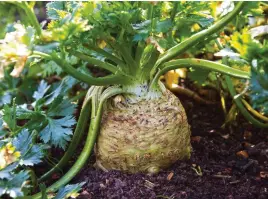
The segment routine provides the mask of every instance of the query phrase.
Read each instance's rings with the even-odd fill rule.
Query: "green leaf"
[[[46,77],[56,74],[56,75],[60,75],[62,72],[62,71],[61,67],[57,65],[54,61],[49,61],[49,62],[41,64],[41,68],[43,68],[43,73],[44,77]]]
[[[29,177],[28,172],[24,171],[20,171],[20,172],[16,174],[12,174],[9,180],[3,179],[4,180],[0,180],[0,196],[6,194],[13,198],[15,198],[19,197],[24,196],[23,191],[22,193],[22,188],[24,183]]]
[[[64,90],[65,90],[64,83],[62,82],[55,90],[46,96],[47,99],[45,104],[48,105],[52,103],[59,95],[61,95]]]
[[[133,29],[138,30],[143,30],[148,28],[148,26],[149,28],[151,24],[151,20],[147,20],[145,21],[144,21],[140,23],[134,24],[132,25]]]
[[[34,144],[33,141],[33,135],[29,133],[29,131],[28,130],[24,128],[18,135],[17,137],[13,139],[12,144],[17,148],[15,149],[21,153],[21,155],[19,158],[19,164],[21,165],[32,166],[41,162],[41,160],[44,156],[44,152],[45,146],[40,144]]]
[[[57,194],[53,199],[66,199],[70,197],[72,195],[76,195],[74,196],[78,195],[77,193],[81,190],[82,186],[86,183],[77,183],[79,184],[67,185],[64,187],[60,188]]]
[[[267,56],[268,52],[268,40],[264,39],[263,43],[255,41],[251,41],[247,46],[246,53],[245,57],[250,64],[251,62],[251,69],[250,90],[251,88],[250,96],[252,101],[253,107],[254,108],[258,109],[262,114],[268,115],[268,60]]]
[[[2,115],[3,120],[11,130],[15,130],[16,128],[16,124],[14,125],[16,119],[16,115],[14,115],[13,110],[14,112],[14,107],[12,106],[4,105],[2,112],[3,110],[3,117]]]
[[[66,116],[60,119],[56,119],[48,118],[48,125],[40,132],[40,136],[42,140],[46,143],[50,143],[55,146],[58,146],[64,149],[65,149],[68,141],[70,141],[72,133],[72,129],[71,127],[76,123],[75,119],[71,116]]]
[[[12,93],[9,91],[3,91],[2,93],[1,91],[0,98],[0,107],[5,104],[7,104],[11,103],[12,97]]]
[[[206,80],[210,72],[211,71],[197,68],[193,69],[191,67],[191,71],[189,72],[188,72],[187,76],[193,81],[199,84],[200,85],[202,85]]]
[[[60,19],[60,17],[57,11],[61,10],[63,11],[65,7],[65,2],[59,1],[54,1],[56,2],[51,2],[46,4],[48,18],[52,20],[56,20]]]
[[[172,21],[169,19],[165,19],[167,20],[157,22],[156,25],[156,32],[160,33],[161,32],[165,33],[169,31],[171,29],[172,25]]]
[[[205,28],[211,25],[213,25],[211,24],[215,21],[214,20],[213,18],[212,18],[201,17],[197,18],[197,23],[201,25],[201,27]]]
[[[38,90],[34,92],[33,98],[37,100],[36,101],[43,98],[46,93],[50,87],[44,80],[42,80],[39,85],[38,88]]]
[[[140,41],[145,41],[149,36],[149,31],[147,30],[142,30],[137,33],[139,34],[134,35],[133,40],[133,41],[137,41],[135,42]]]
[[[11,164],[10,164],[5,167],[4,169],[0,170],[0,180],[5,180],[3,179],[9,180],[13,177],[12,176],[11,172],[16,169],[16,168],[18,165],[18,163],[16,162]]]
[[[61,116],[72,115],[74,112],[76,105],[71,103],[69,100],[63,99],[63,96],[57,96],[59,97],[55,98],[50,107],[48,111],[47,115],[51,117],[54,116]]]
[[[251,90],[250,94],[252,102],[253,102],[253,108],[259,109],[260,111],[266,115],[268,115],[268,65],[266,65],[266,73],[261,73],[257,71],[252,67],[251,74],[252,74],[251,81],[251,87],[250,85]]]

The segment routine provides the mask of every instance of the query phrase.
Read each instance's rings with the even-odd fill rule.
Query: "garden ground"
[[[155,175],[139,174],[128,174],[117,171],[104,172],[93,167],[94,157],[92,157],[90,162],[87,167],[82,170],[75,180],[75,182],[86,181],[79,199],[151,199],[157,198],[176,199],[184,198],[195,199],[263,199],[268,198],[268,138],[265,129],[258,129],[254,128],[241,118],[237,120],[237,124],[229,128],[222,129],[221,127],[224,121],[224,117],[221,108],[217,105],[202,105],[194,103],[188,99],[182,101],[185,106],[192,132],[192,137],[191,139],[193,150],[190,160],[177,162],[170,168]]]

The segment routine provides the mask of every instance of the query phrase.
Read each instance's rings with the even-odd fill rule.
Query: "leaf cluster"
[[[14,198],[27,195],[33,187],[26,182],[32,180],[34,174],[31,172],[30,167],[41,163],[47,155],[47,151],[52,147],[58,147],[65,149],[72,136],[72,128],[76,121],[73,115],[76,105],[72,103],[66,96],[71,87],[77,82],[70,77],[66,77],[59,84],[50,85],[43,80],[40,83],[36,91],[34,92],[32,97],[33,101],[29,104],[16,105],[15,99],[11,105],[6,104],[4,105],[0,115],[0,195],[8,195]],[[72,194],[76,194],[80,189],[82,184],[76,185],[69,185],[62,189],[54,198],[68,198]]]

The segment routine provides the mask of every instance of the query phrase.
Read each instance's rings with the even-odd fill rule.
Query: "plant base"
[[[141,100],[135,103],[130,103],[121,96],[117,96],[109,101],[104,109],[101,125],[96,147],[96,162],[101,168],[109,170],[111,169],[120,170],[132,173],[143,172],[156,173],[162,169],[166,168],[178,160],[189,158],[191,150],[190,139],[190,130],[184,108],[178,98],[169,91],[167,89],[160,98],[148,100]]]

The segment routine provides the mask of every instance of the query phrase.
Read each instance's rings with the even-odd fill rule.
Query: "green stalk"
[[[143,65],[143,67],[141,69],[140,75],[142,79],[148,79],[150,76],[150,72],[152,68],[153,64],[154,65],[158,58],[160,53],[155,49],[151,52],[149,53],[151,53],[150,56],[150,57],[147,63]]]
[[[36,31],[39,36],[41,35],[42,30],[37,19],[33,8],[31,8],[27,2],[11,1],[7,1],[5,2],[13,4],[19,7],[24,10],[25,13],[27,17],[30,22],[30,24],[34,27]]]
[[[94,146],[97,135],[97,131],[99,130],[99,126],[102,114],[103,105],[106,100],[111,97],[118,94],[122,93],[123,89],[110,87],[108,91],[104,91],[100,99],[99,105],[97,108],[97,113],[95,116],[92,111],[91,118],[91,123],[86,141],[85,145],[80,155],[77,160],[68,172],[60,179],[52,185],[45,190],[48,192],[54,192],[58,190],[61,187],[65,185],[72,180],[72,179],[81,169],[84,166],[88,159],[91,153]],[[26,197],[24,198],[33,199],[39,199],[42,197],[41,192],[30,197]],[[93,106],[95,103],[95,96],[93,96],[92,103]]]
[[[198,68],[205,69],[218,72],[235,77],[249,79],[250,77],[250,73],[233,68],[229,67],[226,65],[210,61],[200,59],[190,58],[188,59],[180,59],[168,62],[162,65],[163,67],[155,76],[153,80],[152,80],[150,84],[150,88],[151,88],[156,85],[157,85],[157,82],[161,75],[162,75],[170,70],[173,70],[179,68],[183,68],[194,67]]]
[[[115,66],[111,64],[103,62],[99,60],[82,53],[77,51],[72,51],[69,53],[89,63],[90,64],[92,64],[100,67],[113,73],[120,72],[118,68]]]
[[[23,8],[26,14],[32,25],[35,29],[38,35],[40,36],[42,31],[42,30],[36,16],[34,12],[34,9],[30,7],[28,3],[26,2],[21,2],[21,8]]]
[[[124,67],[125,65],[125,64],[122,60],[115,56],[102,49],[92,45],[86,44],[83,45],[83,46],[89,49],[101,54],[112,61],[119,65],[120,67]]]
[[[174,20],[177,12],[178,2],[173,2],[174,4],[173,3],[173,8],[171,13],[171,17],[170,18],[173,23]]]
[[[72,157],[74,153],[84,134],[87,125],[89,121],[90,108],[90,104],[92,97],[96,92],[96,87],[92,86],[88,91],[83,103],[81,111],[76,128],[73,137],[69,146],[63,157],[61,159],[54,167],[39,178],[38,181],[39,183],[44,181],[47,179],[54,173],[61,170],[68,162]]]
[[[242,9],[246,3],[247,2],[242,1],[240,3],[239,1],[234,9],[234,10],[229,13],[216,23],[209,28],[205,30],[199,32],[187,39],[177,45],[176,45],[164,53],[158,60],[154,66],[152,70],[150,75],[152,79],[157,70],[158,67],[163,63],[172,59],[177,56],[183,52],[184,52],[199,42],[204,40],[207,37],[212,34],[217,32],[230,22]]]
[[[16,124],[17,120],[16,113],[16,107],[17,109],[16,104],[16,98],[13,98],[12,106],[13,106],[12,114],[11,115],[12,119],[11,122],[12,120],[11,126],[11,130],[15,132],[16,130],[16,126],[17,128]]]
[[[135,57],[135,61],[138,65],[140,68],[140,60],[142,56],[145,46],[145,43],[143,41],[139,41],[138,44],[137,49],[136,47]]]
[[[251,123],[255,126],[261,128],[268,128],[268,123],[265,123],[261,122],[253,117],[244,106],[242,101],[241,100],[241,96],[237,96],[235,89],[233,85],[230,77],[226,75],[225,74],[225,79],[227,86],[228,89],[234,101],[242,115]]]
[[[116,73],[118,74],[111,75],[104,77],[95,78],[84,73],[80,72],[74,68],[64,60],[60,59],[57,55],[53,54],[52,56],[52,60],[58,64],[65,72],[77,79],[90,85],[96,85],[98,86],[116,84],[123,84],[129,80],[124,76],[121,74]]]
[[[61,59],[54,53],[51,55],[40,52],[34,51],[33,54],[36,55],[40,56],[47,59],[52,60],[55,62],[67,73],[80,81],[84,82],[90,85],[94,85],[101,86],[115,84],[125,84],[131,81],[130,80],[130,79],[123,75],[119,73],[118,73],[104,77],[95,78],[91,76],[78,71],[74,68],[67,62],[66,61]]]
[[[86,95],[87,91],[80,91],[77,95],[71,98],[70,101],[73,102],[78,100],[82,98]]]
[[[242,101],[246,109],[257,118],[258,118],[264,121],[264,122],[268,122],[268,117],[265,116],[260,113],[254,109],[253,108],[246,100],[242,99],[241,101]]]
[[[129,73],[135,76],[135,75],[137,72],[138,68],[138,64],[137,64],[132,56],[132,49],[131,44],[124,40],[125,29],[123,27],[118,37],[116,40],[116,44],[115,42],[114,45],[117,50],[120,54],[126,63],[127,69]]]
[[[135,75],[138,69],[138,65],[131,55],[131,50],[129,46],[125,43],[124,44],[120,45],[122,44],[119,45],[120,51],[121,54],[123,58],[129,67],[130,74],[134,74]]]
[[[122,50],[121,45],[120,47],[119,42],[115,42],[113,37],[109,37],[111,38],[108,38],[106,42],[107,42],[109,46],[113,49],[113,53],[114,52],[126,63],[122,69],[125,73],[130,74],[130,67],[128,59],[127,61],[126,59],[122,54],[122,52],[125,50]]]

